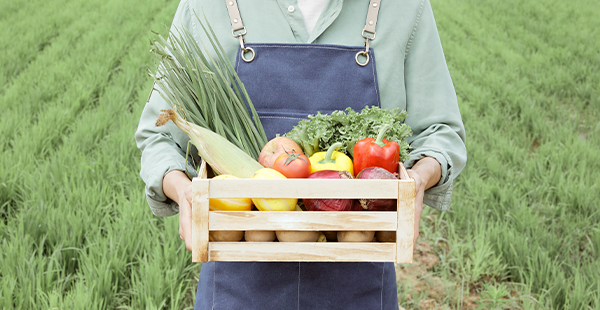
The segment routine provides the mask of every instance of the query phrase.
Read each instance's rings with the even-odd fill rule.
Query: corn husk
[[[167,123],[169,120],[174,122],[176,126],[189,136],[192,143],[197,147],[199,155],[207,162],[216,173],[221,174],[228,174],[240,178],[251,178],[257,170],[264,168],[259,163],[245,152],[222,136],[200,126],[188,122],[179,115],[176,111],[170,109],[168,110],[163,110],[155,126],[161,126]]]

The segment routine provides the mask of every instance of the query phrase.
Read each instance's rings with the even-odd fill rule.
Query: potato
[[[276,231],[277,239],[281,242],[317,242],[319,235],[319,231]]]
[[[336,241],[337,239],[337,232],[335,231],[323,231],[323,233],[326,237],[328,242],[329,241]]]
[[[376,237],[379,242],[396,242],[396,231],[380,231],[376,232]]]
[[[246,242],[272,242],[275,240],[276,236],[275,231],[246,231],[245,234],[245,238]]]
[[[244,231],[210,231],[209,234],[209,241],[214,242],[239,242],[244,236]]]
[[[337,236],[338,242],[370,242],[373,240],[375,233],[374,231],[341,231],[337,233]]]

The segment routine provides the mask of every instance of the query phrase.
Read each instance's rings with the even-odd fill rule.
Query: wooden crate
[[[192,226],[193,248],[193,262],[225,261],[280,262],[385,262],[408,263],[412,262],[413,249],[415,182],[409,177],[402,164],[400,172],[401,180],[346,180],[312,179],[206,179],[206,165],[203,161],[200,176],[193,180]],[[396,212],[303,212],[293,211],[287,212],[243,211],[209,211],[209,198],[346,198],[353,199],[368,198],[397,199],[398,207]],[[209,242],[209,230],[244,230],[335,231],[396,231],[397,241],[388,243],[378,242]]]

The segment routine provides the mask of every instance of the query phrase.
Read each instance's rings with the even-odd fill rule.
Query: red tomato
[[[287,178],[306,178],[310,173],[310,162],[308,158],[302,153],[296,153],[298,152],[287,152],[278,156],[274,163],[273,168],[283,174]]]

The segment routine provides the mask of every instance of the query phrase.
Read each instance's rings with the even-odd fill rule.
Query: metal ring
[[[368,52],[364,51],[360,51],[356,54],[355,58],[356,62],[359,66],[366,66],[369,62],[369,56]],[[366,56],[366,61],[365,63],[361,63],[358,58],[361,54],[362,55]]]
[[[254,49],[250,47],[247,47],[241,50],[241,57],[244,61],[248,63],[253,61],[256,55]],[[244,55],[246,52],[250,52],[252,53],[252,57],[250,59],[246,59],[244,56]]]

